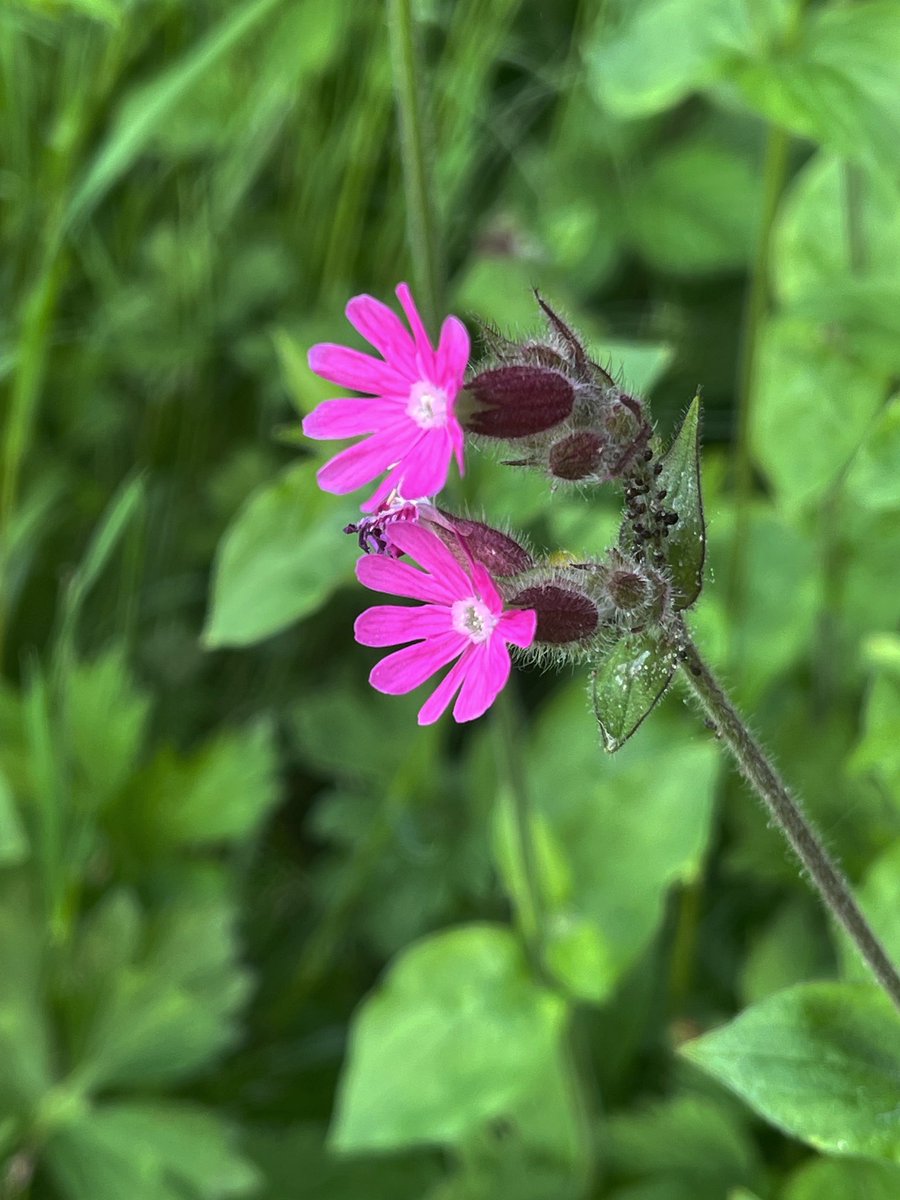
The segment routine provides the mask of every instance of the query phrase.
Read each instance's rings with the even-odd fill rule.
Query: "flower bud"
[[[555,369],[534,364],[517,364],[503,366],[479,373],[465,388],[466,402],[458,410],[461,420],[470,432],[490,437],[509,439],[526,437],[543,432],[559,424],[571,414],[575,400],[575,387],[565,374]]]
[[[455,515],[439,509],[439,521],[429,525],[455,555],[461,559],[467,554],[487,569],[493,577],[501,577],[521,573],[534,566],[534,561],[528,551],[511,536],[484,523]]]
[[[610,572],[606,582],[610,599],[617,609],[628,612],[639,609],[649,601],[651,594],[651,588],[648,580],[639,570],[622,567]]]
[[[547,582],[528,586],[510,598],[510,605],[534,610],[537,615],[536,643],[559,645],[586,640],[594,634],[600,622],[599,611],[595,602],[585,593],[570,586]]]
[[[566,436],[552,445],[549,452],[548,464],[551,475],[558,479],[575,481],[597,475],[601,465],[605,442],[600,434],[592,430],[580,430]]]

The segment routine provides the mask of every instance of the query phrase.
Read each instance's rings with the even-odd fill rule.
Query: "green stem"
[[[530,800],[523,764],[523,739],[514,698],[508,685],[495,701],[493,727],[495,734],[499,772],[508,784],[515,859],[511,869],[514,876],[519,874],[522,886],[518,904],[520,929],[533,967],[539,972],[542,964],[544,919],[537,851],[534,839]]]
[[[806,818],[798,801],[791,793],[698,652],[683,621],[679,620],[678,643],[685,678],[735,759],[742,773],[766,808],[772,821],[783,833],[827,908],[842,925],[876,979],[893,1002],[900,1010],[900,974],[857,904],[847,881],[827,852],[818,835]]]
[[[419,82],[424,76],[419,60],[411,0],[388,0],[388,22],[404,178],[408,231],[418,303],[430,328],[435,331],[441,308],[442,279],[436,209],[433,198],[426,144],[426,116]]]

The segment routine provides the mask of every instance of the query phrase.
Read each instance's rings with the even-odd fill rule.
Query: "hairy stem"
[[[419,304],[425,315],[426,323],[434,333],[441,308],[440,299],[441,285],[440,248],[426,142],[426,119],[420,84],[423,74],[419,62],[411,0],[388,0],[388,20],[393,76],[396,96],[407,215],[408,236],[413,262],[413,270]]]
[[[900,1010],[900,975],[855,901],[847,881],[829,855],[800,807],[697,650],[684,623],[680,620],[678,634],[681,659],[686,679],[734,757],[743,775],[762,801],[772,819],[787,839],[826,906],[842,925],[883,989]]]

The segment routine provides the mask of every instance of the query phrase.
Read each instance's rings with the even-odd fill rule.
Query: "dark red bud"
[[[465,551],[477,562],[484,566],[493,577],[501,577],[520,573],[534,566],[534,561],[528,551],[512,537],[484,523],[461,517],[439,510],[452,529],[436,524],[429,525],[460,560],[465,562]]]
[[[549,452],[549,470],[554,477],[565,480],[580,480],[596,474],[600,467],[603,455],[604,441],[600,434],[590,430],[577,431],[554,443]]]
[[[530,436],[552,428],[570,415],[575,401],[575,390],[571,381],[556,369],[534,365],[510,365],[480,372],[464,390],[472,404],[468,413],[462,408],[462,421],[469,431],[489,437],[512,439]]]
[[[556,645],[581,641],[591,636],[599,625],[599,614],[596,604],[584,593],[568,587],[550,583],[544,583],[527,587],[511,598],[510,603],[516,606],[535,610],[537,617],[536,642]]]

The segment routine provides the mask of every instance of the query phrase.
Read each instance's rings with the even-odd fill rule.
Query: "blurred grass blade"
[[[124,482],[110,503],[89,543],[87,550],[81,563],[73,576],[64,601],[63,636],[70,634],[86,597],[100,576],[129,523],[142,505],[145,497],[145,485],[142,476],[133,476]]]
[[[72,199],[63,221],[65,229],[85,219],[142,151],[162,121],[168,118],[188,89],[212,68],[260,22],[278,7],[284,0],[257,0],[239,8],[213,28],[207,36],[177,64],[148,84],[133,91],[122,106],[108,138],[91,165]]]

